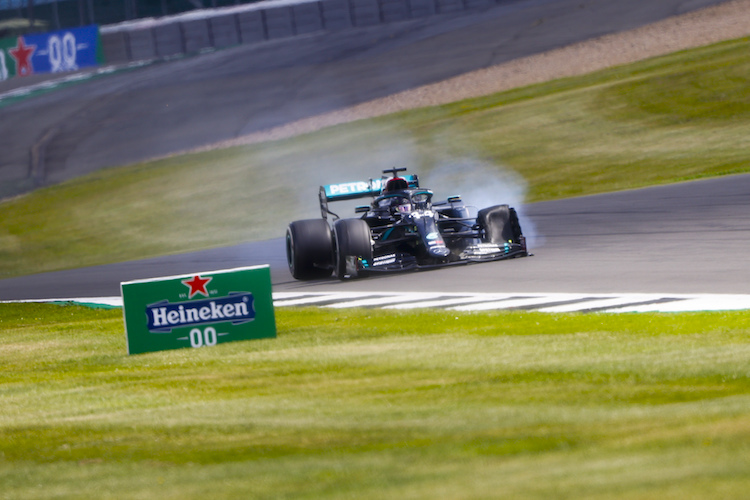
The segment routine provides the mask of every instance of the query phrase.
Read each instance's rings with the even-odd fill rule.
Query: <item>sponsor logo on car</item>
[[[380,193],[385,183],[389,179],[371,179],[367,181],[348,182],[326,185],[322,186],[326,197],[331,200],[356,197],[364,195],[376,195]],[[410,187],[416,187],[418,184],[417,176],[409,175],[404,177]]]
[[[328,195],[330,196],[354,194],[367,193],[371,191],[370,185],[365,182],[353,182],[349,183],[334,184],[327,186]]]

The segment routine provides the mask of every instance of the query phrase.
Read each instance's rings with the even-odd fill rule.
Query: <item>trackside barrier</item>
[[[294,4],[270,5],[253,10],[217,9],[202,19],[180,20],[180,16],[145,27],[106,26],[101,28],[101,40],[107,63],[123,63],[192,53],[242,44],[249,44],[325,31],[340,31],[355,27],[366,27],[464,11],[485,9],[497,4],[517,2],[522,0],[316,0]]]

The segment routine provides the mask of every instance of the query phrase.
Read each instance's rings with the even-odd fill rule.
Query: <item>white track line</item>
[[[486,293],[390,292],[316,292],[312,293],[298,292],[278,292],[273,294],[274,307],[322,307],[332,309],[355,308],[359,307],[398,310],[433,308],[454,311],[525,310],[551,313],[594,312],[630,313],[635,312],[672,312],[750,310],[750,294],[596,294],[564,293],[535,294],[525,293]],[[122,307],[122,297],[90,297],[86,298],[65,298],[18,301],[0,301],[0,303],[41,302],[73,303],[114,307]]]
[[[703,296],[681,297],[685,300],[678,302],[607,309],[607,312],[669,312],[702,311],[743,310],[750,309],[750,295],[701,295]]]
[[[423,294],[389,294],[385,296],[360,298],[340,303],[323,306],[329,308],[344,308],[367,307],[373,307],[382,306],[383,308],[392,306],[394,304],[412,304],[418,301],[424,301],[437,296],[440,294],[428,293]]]
[[[541,308],[538,311],[554,313],[575,312],[585,310],[608,310],[618,308],[624,308],[627,306],[635,307],[634,305],[656,300],[663,298],[661,295],[645,294],[630,294],[632,295],[609,297],[602,297],[592,300]]]
[[[513,294],[492,294],[494,295],[478,296],[479,295],[458,296],[451,298],[445,298],[445,296],[433,300],[429,300],[412,303],[400,303],[384,307],[384,309],[403,309],[426,308],[446,308],[452,306],[457,306],[465,304],[483,302],[495,301],[515,297]]]
[[[351,294],[341,293],[331,293],[329,294],[308,294],[298,298],[282,299],[274,295],[274,306],[278,307],[315,305],[318,303],[333,300],[338,300],[345,301],[351,298]]]
[[[0,303],[12,304],[13,303],[65,303],[90,304],[113,307],[122,307],[123,302],[121,297],[90,297],[88,298],[61,298],[41,299],[19,300],[12,300],[0,301]]]
[[[537,294],[526,297],[520,297],[505,299],[497,301],[492,301],[447,308],[450,310],[459,311],[481,311],[511,309],[536,309],[536,306],[542,307],[546,304],[554,304],[560,302],[583,300],[591,295],[573,294]]]

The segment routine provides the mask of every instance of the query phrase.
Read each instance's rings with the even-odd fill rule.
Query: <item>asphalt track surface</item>
[[[50,143],[48,180],[55,182],[110,165],[120,165],[256,131],[581,40],[634,27],[721,1],[530,0],[503,5],[484,12],[452,17],[440,17],[365,30],[310,36],[308,44],[291,40],[229,50],[113,75],[30,99],[0,109],[1,181],[12,178],[27,162],[30,143],[55,127],[55,139]],[[282,238],[197,253],[0,280],[0,300],[118,295],[121,281],[270,263],[275,291],[388,291],[638,293],[750,293],[750,270],[746,250],[750,241],[750,176],[735,176],[618,193],[522,206],[522,224],[531,241],[535,257],[341,282],[332,279],[313,282],[295,282],[287,272]]]
[[[532,243],[533,257],[425,271],[383,275],[342,282],[335,279],[302,282],[294,280],[287,269],[282,238],[195,253],[17,278],[0,281],[0,300],[112,296],[118,296],[120,281],[194,273],[253,265],[270,264],[274,292],[429,292],[590,293],[750,294],[750,209],[750,175],[738,175],[616,193],[534,204],[523,207],[522,224]]]

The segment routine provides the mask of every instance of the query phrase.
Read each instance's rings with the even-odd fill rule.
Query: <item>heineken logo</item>
[[[195,276],[188,280],[183,280],[180,282],[190,289],[188,298],[192,299],[196,294],[202,294],[203,296],[208,297],[209,293],[206,288],[206,285],[211,282],[212,278],[211,277],[205,278],[199,276]]]
[[[270,267],[266,265],[214,271],[125,282],[121,284],[128,353],[133,354],[181,348],[202,348],[239,340],[275,338],[276,332],[271,286]]]
[[[167,300],[162,301],[146,306],[147,324],[148,331],[152,333],[170,333],[173,328],[189,327],[226,322],[230,322],[234,325],[250,322],[255,319],[254,299],[252,293],[243,292],[239,293],[230,293],[227,297],[171,303]]]

